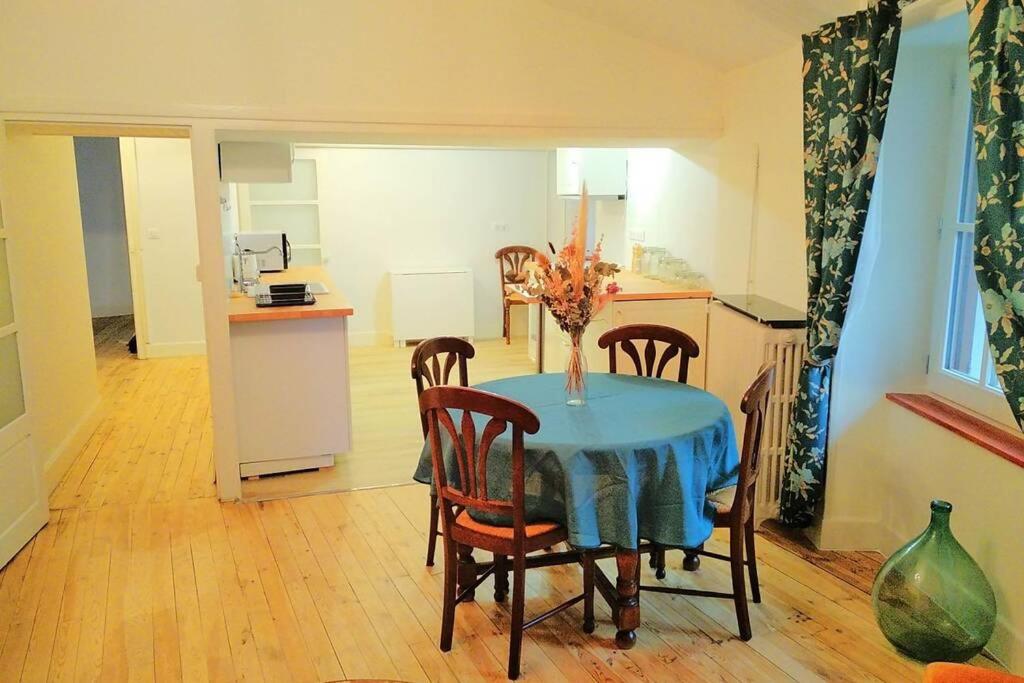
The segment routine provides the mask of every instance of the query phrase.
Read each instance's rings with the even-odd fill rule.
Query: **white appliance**
[[[391,271],[393,337],[396,346],[404,346],[409,340],[420,340],[438,336],[462,337],[471,340],[475,335],[473,274],[470,268],[440,268],[436,269],[415,269]]]
[[[725,401],[732,413],[738,445],[742,444],[745,418],[740,411],[740,399],[761,365],[770,361],[775,367],[775,380],[770,394],[762,445],[762,467],[756,492],[755,521],[777,517],[785,468],[788,431],[797,391],[800,368],[806,352],[805,318],[802,312],[756,296],[726,296],[718,295],[709,308],[708,347],[706,371],[706,387],[709,392]]]
[[[243,257],[250,253],[255,255],[260,272],[278,272],[288,269],[290,257],[290,247],[285,232],[244,232],[236,234],[236,243]]]

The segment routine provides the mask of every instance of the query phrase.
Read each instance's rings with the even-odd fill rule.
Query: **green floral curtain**
[[[789,435],[787,468],[779,519],[794,526],[806,526],[813,520],[817,503],[823,495],[832,362],[836,354],[849,299],[876,169],[898,48],[900,20],[897,2],[884,1],[804,36],[804,109],[805,209],[808,280],[808,355],[801,369],[798,393]]]
[[[1024,96],[1024,7],[1021,0],[969,0],[970,37],[969,52],[979,193],[975,232],[975,264],[995,369],[1017,422],[1024,430],[1024,238]]]

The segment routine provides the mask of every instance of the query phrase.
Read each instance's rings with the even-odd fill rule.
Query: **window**
[[[968,106],[964,122],[965,135],[961,154],[957,154],[951,173],[950,194],[956,198],[956,207],[948,207],[943,221],[944,225],[954,224],[950,230],[942,230],[937,288],[936,321],[929,365],[928,382],[931,391],[988,417],[1013,425],[1013,419],[1006,404],[993,364],[987,338],[987,328],[973,262],[974,227],[978,186],[972,134],[972,117]]]

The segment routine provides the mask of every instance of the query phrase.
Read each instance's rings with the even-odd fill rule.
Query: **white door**
[[[21,370],[18,327],[15,319],[8,259],[8,235],[3,219],[4,213],[2,201],[7,197],[0,190],[0,566],[5,565],[34,535],[48,520],[47,497],[37,456],[33,449],[28,417],[25,407],[24,389]],[[4,163],[5,139],[0,122],[0,164]],[[0,184],[4,178],[0,172]]]

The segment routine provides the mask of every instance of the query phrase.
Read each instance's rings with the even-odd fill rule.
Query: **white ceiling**
[[[651,43],[725,70],[751,63],[795,44],[799,36],[836,17],[854,12],[866,5],[865,0],[543,0],[549,4]]]

